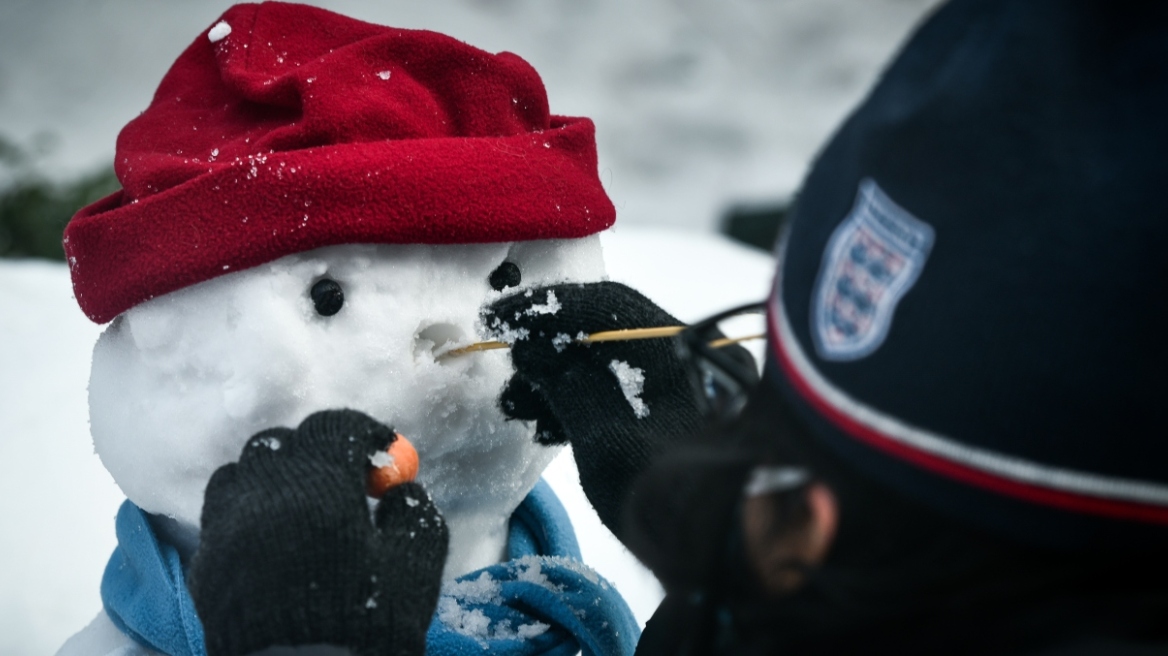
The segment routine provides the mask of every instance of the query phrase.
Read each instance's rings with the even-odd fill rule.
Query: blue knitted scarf
[[[583,564],[574,532],[566,512],[550,487],[542,479],[512,515],[509,528],[509,561],[471,572],[444,586],[427,638],[427,656],[453,656],[488,653],[508,656],[571,655],[582,651],[585,656],[621,656],[633,654],[640,630],[628,606],[614,587]],[[101,593],[105,611],[116,626],[139,643],[170,656],[206,656],[202,626],[188,592],[178,552],[174,547],[158,540],[143,511],[127,500],[120,508],[116,522],[118,543],[103,574]]]

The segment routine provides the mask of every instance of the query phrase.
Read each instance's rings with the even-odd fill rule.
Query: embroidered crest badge
[[[812,333],[818,355],[824,360],[845,361],[860,359],[874,352],[883,342],[889,331],[896,306],[916,281],[924,266],[934,241],[934,229],[896,204],[872,179],[865,179],[860,183],[854,207],[833,233],[826,247],[812,299]]]

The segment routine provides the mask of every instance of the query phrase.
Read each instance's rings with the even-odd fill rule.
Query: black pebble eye
[[[522,279],[519,267],[515,264],[508,261],[504,261],[491,273],[488,280],[491,287],[497,291],[501,291],[507,287],[514,287],[519,285]]]
[[[341,309],[344,303],[344,293],[341,287],[336,281],[326,278],[318,281],[311,287],[310,294],[317,312],[320,316],[331,316],[337,314]]]

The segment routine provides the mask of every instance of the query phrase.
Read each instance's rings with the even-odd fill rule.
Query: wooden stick
[[[665,326],[658,327],[604,331],[591,334],[574,341],[583,344],[613,341],[625,341],[669,337],[679,334],[686,327],[682,326]],[[475,343],[439,354],[437,358],[455,357],[475,352],[510,348],[508,343],[492,340]],[[710,342],[710,346],[714,348],[720,348],[745,341],[764,338],[766,334],[756,334],[737,338],[723,338]]]
[[[765,332],[760,334],[757,334],[734,338],[721,338],[710,342],[709,346],[713,348],[721,348],[746,341],[757,339],[762,339],[766,337]]]
[[[588,343],[614,341],[622,341],[646,339],[675,336],[684,330],[685,326],[667,326],[659,327],[604,331],[591,334],[576,342],[581,343]]]
[[[483,341],[447,351],[435,357],[441,358],[457,356],[475,352],[510,348],[509,344],[499,341]]]

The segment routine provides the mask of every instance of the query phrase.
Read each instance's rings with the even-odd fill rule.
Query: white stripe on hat
[[[782,306],[781,277],[789,231],[784,231],[776,253],[777,271],[769,309],[772,329],[771,345],[783,354],[807,388],[830,408],[896,444],[979,472],[1011,481],[1054,490],[1105,499],[1168,506],[1168,485],[1104,475],[1052,466],[997,452],[968,445],[954,439],[906,423],[859,401],[831,383],[816,369],[799,343]]]

